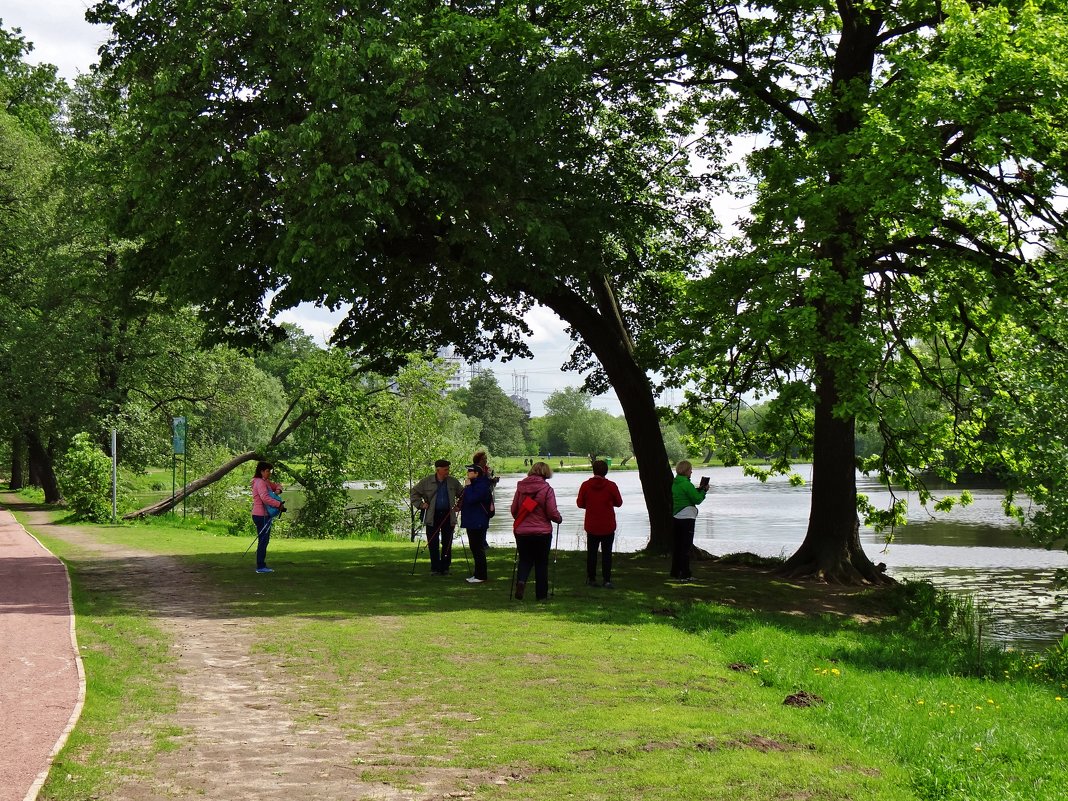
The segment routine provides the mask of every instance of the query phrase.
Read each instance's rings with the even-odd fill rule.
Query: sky
[[[28,59],[31,63],[49,63],[57,66],[60,76],[70,81],[97,61],[97,49],[107,39],[108,29],[86,23],[84,14],[91,3],[80,0],[0,0],[0,18],[5,29],[20,28],[25,39],[35,46]],[[532,416],[544,414],[543,402],[553,392],[568,386],[581,386],[581,375],[562,371],[560,367],[570,356],[572,345],[563,322],[549,310],[541,307],[531,310],[526,319],[534,334],[528,344],[535,358],[504,363],[482,363],[479,367],[492,370],[505,393],[512,394],[513,387],[525,385]],[[298,324],[310,335],[322,343],[327,339],[340,317],[308,304],[282,314],[278,319]],[[594,398],[592,406],[620,416],[622,410],[615,394],[611,392]]]

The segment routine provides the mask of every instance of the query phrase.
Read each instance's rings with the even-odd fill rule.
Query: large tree
[[[895,483],[916,487],[918,470],[935,470],[947,476],[1004,462],[997,448],[1009,444],[990,399],[1029,396],[1007,385],[1014,359],[1034,359],[1054,344],[1036,333],[1041,320],[1062,318],[1063,264],[1047,259],[1051,238],[1067,229],[1062,200],[1068,161],[1068,15],[1060,1],[1010,0],[1003,2],[783,2],[772,0],[745,6],[675,3],[652,27],[652,39],[710,126],[751,146],[741,174],[751,209],[733,246],[711,266],[709,278],[694,287],[696,323],[711,335],[698,342],[680,342],[671,355],[678,377],[696,377],[695,414],[734,408],[744,392],[776,397],[770,407],[786,467],[791,449],[802,443],[812,456],[812,508],[805,540],[787,563],[787,572],[845,582],[882,580],[859,542],[854,447],[856,426],[878,427],[884,447],[874,459],[858,463]],[[928,387],[945,415],[917,415],[920,387]]]
[[[593,379],[614,386],[631,428],[656,547],[665,547],[670,531],[667,462],[648,373],[657,355],[633,344],[662,273],[677,273],[704,239],[684,204],[692,182],[676,140],[693,120],[673,114],[674,94],[649,82],[617,86],[598,74],[578,23],[589,18],[581,4],[537,7],[403,0],[365,3],[356,8],[322,0],[285,0],[191,4],[166,1],[149,3],[100,2],[89,15],[115,31],[101,61],[114,69],[132,108],[129,232],[144,242],[130,275],[203,305],[206,316],[231,334],[261,335],[273,313],[305,301],[352,306],[337,338],[374,364],[450,341],[469,359],[526,354],[524,312],[535,302],[553,309],[597,358]]]

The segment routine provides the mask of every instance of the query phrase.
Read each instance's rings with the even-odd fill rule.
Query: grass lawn
[[[548,603],[509,600],[512,549],[490,549],[490,583],[470,587],[459,550],[450,577],[429,577],[425,554],[412,576],[414,545],[404,542],[274,540],[267,559],[277,573],[256,576],[246,541],[198,530],[156,525],[81,527],[103,540],[179,557],[218,586],[224,603],[216,614],[256,619],[256,650],[278,656],[282,679],[303,685],[302,696],[357,737],[389,723],[392,739],[381,748],[443,766],[476,767],[511,775],[511,781],[470,788],[472,797],[490,799],[1063,799],[1068,783],[1068,708],[1065,689],[1044,661],[971,653],[921,614],[900,615],[908,591],[845,592],[816,585],[787,583],[758,568],[696,562],[698,583],[688,586],[665,582],[667,561],[635,553],[615,557],[615,590],[583,587],[584,555],[560,552],[553,574],[554,596]],[[154,726],[157,748],[164,748],[170,696],[144,704],[144,662],[166,688],[165,636],[121,599],[76,596],[80,633],[93,643],[110,636],[128,645],[95,650],[87,665],[90,698],[82,721],[64,756],[81,763],[77,750],[91,748],[99,770],[130,770],[130,752],[106,746],[132,725]],[[47,798],[85,798],[86,784],[49,782]],[[69,563],[77,587],[81,554],[60,539],[46,543]],[[395,770],[375,765],[382,781],[403,786],[406,771],[399,760]],[[817,701],[809,707],[783,704],[800,691]]]

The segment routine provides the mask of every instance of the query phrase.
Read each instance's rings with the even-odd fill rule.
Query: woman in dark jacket
[[[466,528],[474,562],[474,574],[466,581],[473,584],[482,583],[488,580],[486,552],[486,540],[491,508],[493,503],[492,484],[479,465],[473,464],[467,467],[467,484],[462,493],[460,503],[461,525]]]

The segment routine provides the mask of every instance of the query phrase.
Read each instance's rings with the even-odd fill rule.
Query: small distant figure
[[[518,564],[515,598],[523,600],[526,583],[532,567],[535,573],[536,600],[546,600],[548,596],[548,563],[552,542],[552,523],[562,523],[562,517],[558,509],[555,492],[547,479],[552,477],[551,467],[546,462],[536,462],[531,465],[527,477],[518,482],[510,509],[514,522],[513,529],[516,540]]]
[[[486,548],[486,540],[493,499],[491,482],[477,463],[467,466],[467,481],[461,495],[460,510],[462,527],[466,529],[474,563],[474,574],[466,579],[471,584],[485,583],[488,579]]]
[[[263,574],[275,572],[264,562],[274,519],[284,508],[284,503],[279,496],[283,489],[282,485],[270,480],[274,464],[264,461],[259,461],[251,485],[253,501],[251,513],[258,540],[256,555],[256,572]]]
[[[602,558],[603,587],[610,589],[614,587],[611,580],[612,568],[612,551],[616,527],[615,508],[622,506],[622,498],[617,485],[606,477],[609,468],[606,461],[597,460],[592,463],[593,477],[587,480],[580,486],[577,497],[577,507],[585,509],[584,527],[587,534],[587,586],[598,586],[596,575],[597,553],[600,548]]]
[[[676,464],[676,475],[671,486],[673,505],[673,531],[674,539],[670,577],[686,582],[693,581],[690,566],[690,555],[693,545],[696,519],[698,515],[697,506],[705,499],[708,488],[708,478],[703,479],[699,488],[694,486],[691,479],[693,470],[690,461],[682,460]]]
[[[456,501],[462,490],[460,482],[450,475],[451,462],[445,459],[438,459],[435,463],[435,473],[422,479],[411,488],[410,499],[413,506],[423,511],[423,522],[427,531],[427,540],[431,563],[431,575],[447,575],[451,564],[451,550],[456,520]]]
[[[561,459],[560,462],[560,467],[563,468],[564,466],[564,460]]]

